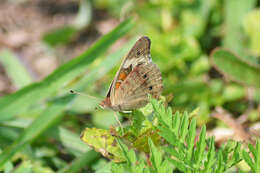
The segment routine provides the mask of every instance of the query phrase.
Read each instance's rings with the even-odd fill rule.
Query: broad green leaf
[[[116,162],[120,162],[125,161],[124,157],[119,145],[118,144],[115,136],[112,135],[109,130],[100,129],[94,128],[87,128],[82,132],[81,136],[81,140],[82,140],[96,151],[102,154],[103,156],[108,158]]]
[[[19,89],[31,83],[32,82],[32,78],[31,77],[22,63],[21,60],[19,60],[17,56],[16,56],[10,51],[6,50],[2,50],[0,53],[0,62],[3,66],[4,67],[7,74],[9,76],[13,83],[16,88]]]
[[[211,58],[212,62],[218,70],[224,74],[231,79],[249,86],[258,87],[259,89],[260,85],[260,67],[255,66],[247,63],[229,51],[222,49],[217,49],[212,53]]]
[[[99,40],[86,51],[81,55],[58,68],[50,75],[40,82],[32,84],[20,90],[13,94],[11,94],[0,99],[0,119],[1,121],[12,118],[16,115],[25,111],[32,105],[43,99],[48,97],[52,95],[57,91],[62,88],[71,80],[83,73],[91,62],[93,62],[98,56],[102,54],[118,39],[128,32],[133,26],[132,20],[129,19],[121,23],[119,26]]]
[[[148,139],[150,138],[155,142],[153,143],[157,146],[161,144],[161,138],[158,134],[158,131],[155,130],[151,128],[148,129],[142,133],[140,133],[137,137],[135,141],[133,141],[133,145],[131,145],[139,151],[142,152],[149,153],[149,148]]]

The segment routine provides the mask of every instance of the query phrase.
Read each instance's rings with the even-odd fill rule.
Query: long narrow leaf
[[[63,87],[66,83],[71,80],[85,71],[87,66],[92,62],[100,55],[106,51],[114,42],[128,32],[133,26],[133,22],[129,19],[121,23],[119,26],[96,42],[96,43],[80,56],[74,59],[63,65],[56,70],[42,81],[41,82],[32,84],[20,90],[13,94],[4,97],[0,99],[0,119],[1,121],[12,118],[17,114],[23,112],[38,101],[44,98],[48,97],[56,91]]]
[[[194,142],[196,135],[196,119],[192,119],[189,129],[187,140],[188,149],[187,152],[187,159],[190,160],[191,160],[194,147],[195,141]]]
[[[4,165],[6,161],[11,158],[14,154],[20,150],[27,144],[37,137],[39,135],[47,128],[52,124],[52,122],[62,115],[63,108],[69,103],[74,96],[70,94],[70,97],[64,98],[62,99],[62,103],[60,104],[55,104],[51,106],[47,109],[30,125],[20,136],[14,143],[3,151],[0,156],[0,168]]]
[[[19,89],[31,83],[32,82],[32,78],[31,77],[24,66],[15,55],[11,52],[7,50],[4,50],[0,52],[0,63],[4,65],[5,70],[12,81],[14,85],[17,89]]]
[[[69,172],[71,173],[78,172],[83,168],[87,167],[91,162],[93,162],[98,159],[100,155],[96,152],[92,150],[90,151],[89,151],[85,153],[81,156],[77,158],[70,164],[61,170],[57,172],[60,173],[65,173]]]

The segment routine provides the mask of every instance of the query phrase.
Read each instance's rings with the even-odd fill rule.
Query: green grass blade
[[[260,68],[256,66],[249,64],[245,62],[235,55],[229,51],[222,49],[217,49],[212,53],[211,58],[212,62],[215,66],[218,69],[224,74],[228,77],[238,82],[243,84],[260,88]]]
[[[80,172],[81,169],[85,167],[88,167],[92,162],[97,160],[100,156],[98,153],[93,150],[89,151],[85,153],[81,156],[77,158],[70,164],[61,170],[57,172],[60,173],[68,173],[68,172],[72,173],[76,172]]]
[[[73,79],[77,76],[81,74],[85,71],[87,66],[92,62],[100,55],[106,51],[114,42],[128,32],[133,26],[132,20],[128,19],[122,23],[112,31],[100,39],[91,47],[85,52],[81,55],[58,68],[51,74],[42,81],[41,82],[32,84],[20,90],[13,94],[4,97],[0,99],[0,121],[12,118],[17,114],[25,111],[32,105],[36,103],[40,100],[48,97],[61,88],[69,81]]]
[[[83,91],[82,88],[85,89],[87,85],[88,86],[92,86],[91,85],[96,79],[101,77],[108,73],[109,71],[110,70],[115,66],[130,49],[134,44],[136,42],[136,38],[129,40],[122,48],[121,48],[109,55],[98,65],[88,73],[89,74],[85,76],[77,86],[78,87],[72,89],[76,89],[78,91]]]
[[[60,100],[60,104],[54,104],[50,106],[34,121],[32,123],[29,127],[25,129],[18,139],[10,146],[3,151],[0,155],[0,169],[5,163],[5,162],[9,160],[14,154],[20,150],[27,144],[37,137],[38,136],[52,124],[55,120],[63,115],[62,113],[64,109],[64,108],[74,97],[74,95],[70,95],[66,97],[61,99]]]
[[[7,50],[4,50],[0,52],[0,62],[4,67],[6,72],[12,81],[14,85],[17,89],[19,89],[31,83],[32,82],[32,78],[31,77],[27,71],[24,66],[15,55],[11,52]]]
[[[84,153],[90,150],[92,150],[86,146],[84,142],[80,140],[79,135],[62,127],[53,127],[55,128],[51,128],[44,133],[43,135],[49,138],[53,138],[59,142],[71,153],[76,156],[81,156],[83,152]],[[1,124],[1,125],[5,126],[5,128],[0,129],[0,136],[1,138],[8,137],[5,139],[13,140],[13,141],[18,138],[19,133],[14,129],[16,128],[27,129],[30,125],[32,122],[32,120],[20,118],[11,121],[7,121]],[[16,136],[16,138],[15,138],[11,136]]]
[[[67,109],[69,104],[75,97],[75,95],[68,94],[68,95],[63,98],[64,99],[59,99],[55,101],[53,101],[51,105],[26,129],[19,139],[17,139],[15,143],[10,147],[5,150],[0,157],[0,165],[6,161],[6,159],[10,158],[25,145],[31,141],[44,131],[50,124],[62,115],[63,115],[62,112]],[[65,135],[67,136],[59,136],[59,138],[63,144],[64,144],[72,150],[82,150],[82,146],[72,144],[71,142],[70,145],[66,139],[69,136]],[[90,84],[95,81],[92,78],[90,81],[91,76],[89,76],[85,79],[90,82],[88,83]],[[101,76],[99,75],[94,77],[96,77],[96,79]],[[100,66],[100,68],[104,68],[104,66]],[[70,134],[70,139],[73,138]],[[114,54],[118,56],[118,53]]]

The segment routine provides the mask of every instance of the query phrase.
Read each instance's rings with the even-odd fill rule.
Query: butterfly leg
[[[114,112],[114,116],[120,127],[123,133],[124,133],[123,127],[119,119],[117,114],[115,113],[117,112]]]

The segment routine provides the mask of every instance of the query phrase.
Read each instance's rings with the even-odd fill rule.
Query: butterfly
[[[149,94],[153,97],[158,99],[162,92],[163,88],[163,82],[160,70],[152,61],[150,53],[151,42],[149,38],[144,36],[138,40],[132,48],[124,59],[121,65],[109,87],[106,97],[99,105],[102,108],[109,108],[117,112],[117,111],[121,112],[140,108],[145,106],[148,102],[148,96]]]

